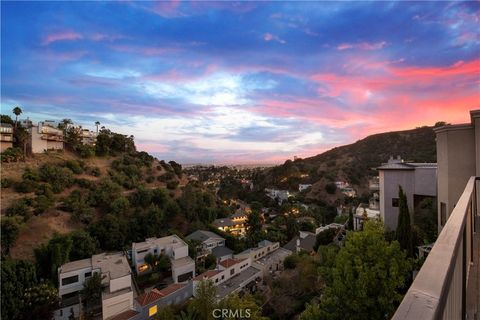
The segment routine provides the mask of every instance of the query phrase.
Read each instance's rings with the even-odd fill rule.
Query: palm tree
[[[15,121],[15,130],[17,127],[18,116],[22,113],[22,109],[18,106],[17,106],[15,107],[14,107],[12,111],[15,115],[16,116]]]
[[[100,122],[98,121],[95,122],[96,128],[96,132],[98,135],[98,128],[100,124]]]

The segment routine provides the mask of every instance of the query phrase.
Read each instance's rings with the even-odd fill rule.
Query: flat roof
[[[91,258],[87,258],[85,259],[68,262],[60,267],[60,273],[64,273],[92,267],[92,263]]]
[[[240,288],[244,282],[249,280],[253,277],[260,273],[261,275],[261,270],[251,266],[246,269],[216,287],[217,291],[217,297],[222,298]]]
[[[192,258],[188,256],[185,257],[177,259],[172,259],[171,262],[172,267],[179,267],[184,265],[193,264],[194,264],[194,262]]]
[[[293,253],[289,250],[280,247],[276,250],[261,258],[256,261],[258,263],[264,265],[270,261],[272,260],[276,260],[278,257],[283,258],[284,258],[292,254]]]
[[[205,241],[212,238],[216,239],[220,239],[224,240],[224,238],[217,234],[213,232],[204,230],[196,230],[196,231],[187,236],[186,239],[191,240],[196,240],[204,242]]]
[[[99,268],[103,274],[107,273],[109,278],[112,279],[120,278],[131,274],[131,270],[128,262],[125,256],[121,251],[117,253],[105,253],[99,254],[92,256],[92,267],[95,269]]]
[[[182,247],[187,245],[181,238],[176,235],[170,235],[170,236],[159,238],[148,238],[143,242],[136,242],[132,243],[132,251],[136,250],[147,249],[157,246],[170,246],[174,248]]]

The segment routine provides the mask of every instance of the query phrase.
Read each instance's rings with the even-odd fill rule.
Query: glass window
[[[74,275],[76,276],[73,276],[65,278],[62,279],[62,285],[66,285],[78,282],[78,275]]]
[[[85,278],[90,277],[91,277],[92,273],[93,272],[89,272],[85,273],[84,277],[85,275]]]
[[[399,198],[392,198],[392,207],[398,207],[399,205]]]

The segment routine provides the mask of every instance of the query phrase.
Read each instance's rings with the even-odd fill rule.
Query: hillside
[[[288,160],[282,165],[265,170],[262,174],[257,177],[256,182],[259,188],[270,186],[275,186],[283,189],[298,190],[298,183],[310,183],[314,185],[306,196],[312,199],[321,199],[327,203],[340,197],[339,192],[332,196],[325,192],[325,185],[336,180],[346,180],[361,194],[368,192],[368,179],[378,174],[375,168],[388,160],[390,156],[401,156],[403,160],[419,162],[436,162],[436,152],[435,135],[432,127],[421,127],[412,130],[400,131],[377,134],[369,136],[352,144],[334,148],[321,154],[304,159]]]

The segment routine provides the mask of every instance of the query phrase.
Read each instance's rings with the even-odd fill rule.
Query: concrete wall
[[[85,268],[59,274],[59,295],[62,296],[66,294],[79,291],[83,289],[83,285],[86,279],[85,277],[85,273],[90,272],[92,272],[92,267],[87,267],[89,268]],[[76,276],[77,275],[78,277],[78,282],[69,284],[67,285],[62,285],[62,279],[68,278],[72,276]]]
[[[172,276],[174,283],[177,283],[178,281],[178,277],[186,273],[192,272],[192,276],[195,276],[195,264],[193,260],[192,261],[190,264],[179,266],[175,268],[172,267]]]
[[[57,141],[50,141],[42,139],[42,135],[43,134],[39,133],[40,128],[37,126],[32,126],[30,129],[30,144],[32,152],[33,153],[42,153],[46,150],[50,150],[52,149],[59,150],[63,150],[63,142]]]
[[[409,210],[412,215],[413,211],[413,195],[415,190],[414,177],[414,170],[380,170],[380,214],[386,228],[391,230],[395,230],[397,226],[399,209],[392,206],[392,198],[398,198],[399,186],[402,186],[404,193],[406,194]]]
[[[445,202],[446,208],[446,214],[447,220],[463,191],[469,178],[476,174],[476,165],[475,132],[472,126],[468,125],[457,125],[440,128],[436,130],[438,170],[438,218],[439,232],[442,228],[441,221],[441,204]]]
[[[131,275],[126,275],[126,276],[119,278],[110,280],[110,292],[114,292],[125,288],[129,288],[132,286],[132,282]]]
[[[437,168],[422,168],[420,167],[415,169],[414,174],[415,175],[414,180],[414,194],[419,195],[436,197],[437,193]]]
[[[175,248],[172,253],[172,255],[174,258],[175,259],[183,258],[188,256],[188,246],[183,246],[181,247]]]
[[[102,319],[106,319],[113,316],[128,310],[132,309],[133,305],[133,291],[130,291],[123,294],[112,297],[108,299],[102,299]]]
[[[57,320],[70,320],[70,315],[72,314],[72,310],[75,318],[78,318],[80,314],[80,306],[81,305],[77,304],[76,305],[68,306],[69,307],[60,308],[54,311],[54,319]]]

